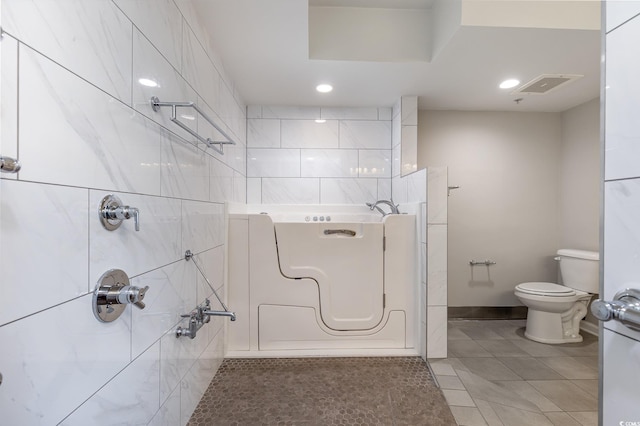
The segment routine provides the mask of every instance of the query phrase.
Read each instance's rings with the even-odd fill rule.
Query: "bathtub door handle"
[[[324,230],[324,235],[341,234],[347,235],[353,237],[357,236],[356,235],[356,232],[351,230],[345,229],[328,229]]]

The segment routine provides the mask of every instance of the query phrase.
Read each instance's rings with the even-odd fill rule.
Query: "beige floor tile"
[[[492,355],[478,344],[478,343],[472,340],[456,340],[448,342],[448,349],[450,356],[459,358],[476,357],[492,357]]]
[[[528,357],[529,355],[521,349],[508,340],[476,340],[476,342],[495,357]]]
[[[567,379],[598,379],[598,373],[597,369],[591,368],[579,362],[573,357],[542,357],[538,360],[551,368]]]
[[[475,404],[467,391],[460,390],[456,390],[442,389],[442,392],[447,402],[451,406],[475,407]]]
[[[554,426],[543,413],[537,413],[506,406],[492,402],[491,406],[505,426]]]
[[[503,364],[525,380],[561,380],[565,378],[559,374],[554,370],[541,363],[537,358],[529,357],[524,358],[522,357],[512,357],[510,358],[498,358]]]
[[[446,360],[439,360],[429,361],[429,364],[433,372],[436,376],[455,376],[457,375],[454,369],[450,363]]]
[[[598,370],[599,366],[599,357],[597,356],[578,356],[574,357],[577,362],[582,364],[588,367],[593,369]]]
[[[598,399],[580,388],[568,380],[555,381],[529,381],[530,384],[564,411],[597,411],[598,407]]]
[[[526,339],[520,340],[513,340],[512,342],[518,347],[533,357],[552,357],[565,356],[566,354],[555,345],[549,345],[543,344]]]
[[[532,386],[528,383],[524,381],[504,381],[502,382],[496,382],[496,384],[506,389],[515,393],[536,405],[541,412],[557,412],[562,411],[559,407],[539,392]]]
[[[567,413],[583,426],[598,426],[598,413],[593,411],[588,412],[569,412]]]
[[[471,337],[470,337],[457,327],[452,327],[448,329],[447,339],[450,341],[453,340],[471,340]]]
[[[459,426],[487,426],[487,423],[480,412],[477,408],[469,407],[451,407],[452,413],[456,421]]]
[[[457,376],[445,375],[441,376],[436,374],[436,379],[440,388],[443,389],[462,390],[466,390],[464,386],[460,380]]]
[[[587,392],[594,397],[598,398],[599,394],[599,380],[572,380],[571,382]]]
[[[474,403],[475,401],[477,407],[483,416],[488,425],[489,426],[504,426],[498,415],[496,414],[491,405],[488,401],[483,400],[474,398]]]
[[[477,323],[459,326],[459,328],[464,334],[468,336],[474,340],[503,340],[504,338],[495,332],[489,327],[485,323],[484,321],[479,321]]]
[[[548,419],[552,422],[554,426],[581,426],[579,422],[578,422],[566,413],[564,412],[550,412],[545,414]]]
[[[493,381],[494,380],[522,380],[522,378],[508,368],[496,358],[460,358],[460,360],[469,370],[471,372],[487,380]]]
[[[469,372],[461,371],[457,371],[460,379],[471,396],[475,399],[481,399],[489,402],[496,403],[535,412],[539,411],[535,405],[529,401],[479,376]]]

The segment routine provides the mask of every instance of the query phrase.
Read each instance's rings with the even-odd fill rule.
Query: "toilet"
[[[598,293],[599,289],[599,256],[597,252],[569,249],[562,249],[557,252],[556,259],[559,263],[563,285],[546,282],[526,282],[517,285],[514,292],[521,302],[528,307],[525,337],[531,340],[543,343],[554,344],[581,342],[583,337],[579,334],[580,321],[586,316],[588,304],[593,294]]]

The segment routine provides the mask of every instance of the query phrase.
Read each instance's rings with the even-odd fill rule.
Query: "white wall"
[[[599,251],[601,158],[600,137],[600,102],[598,98],[562,113],[562,137],[560,149],[559,178],[559,247]]]
[[[419,117],[419,167],[448,166],[448,185],[459,185],[460,189],[453,191],[448,199],[448,306],[515,306],[520,304],[513,294],[513,289],[518,283],[526,281],[555,281],[556,267],[553,256],[557,248],[558,210],[558,170],[562,124],[560,114],[534,113],[421,111]],[[497,265],[470,267],[468,262],[472,260],[494,260]]]
[[[181,317],[211,293],[191,263],[184,260],[185,249],[192,249],[213,284],[223,290],[224,270],[224,201],[245,201],[245,108],[213,54],[188,0],[108,1],[69,1],[6,0],[2,1],[2,129],[2,155],[18,155],[23,167],[18,175],[2,175],[0,201],[1,222],[0,345],[0,411],[6,424],[148,424],[185,424],[216,371],[223,355],[224,319],[215,318],[192,340],[174,338]],[[166,101],[195,101],[229,131],[239,143],[223,156],[180,139],[177,126],[168,121],[169,110],[153,113],[147,101],[153,94]],[[92,293],[99,277],[109,268],[122,268],[137,286],[149,286],[144,310],[128,308],[116,322],[99,323],[92,314]],[[98,203],[107,193],[116,193],[125,204],[140,208],[140,232],[134,232],[132,220],[110,233],[98,223]],[[160,87],[153,89],[137,84],[139,77],[156,79]],[[194,121],[192,126],[205,136],[212,132],[203,121]]]

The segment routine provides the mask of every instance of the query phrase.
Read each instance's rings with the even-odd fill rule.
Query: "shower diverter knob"
[[[112,269],[103,274],[95,288],[93,299],[93,308],[94,314],[99,321],[104,322],[111,322],[118,318],[124,311],[127,304],[132,304],[140,309],[144,309],[146,305],[142,302],[149,287],[148,285],[143,288],[130,285],[128,276],[124,271],[117,269]]]

